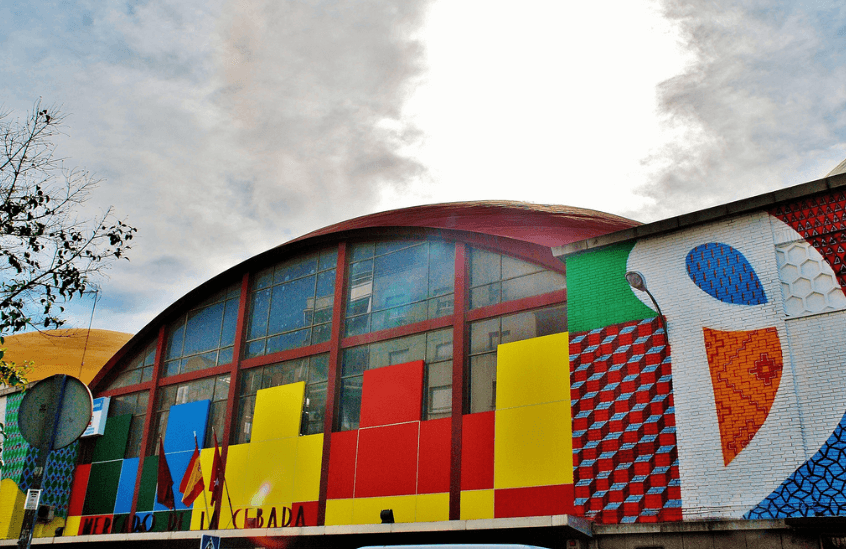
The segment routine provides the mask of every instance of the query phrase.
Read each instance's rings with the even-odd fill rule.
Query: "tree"
[[[115,217],[111,208],[92,218],[80,218],[80,210],[99,182],[86,170],[65,168],[63,159],[55,156],[55,139],[62,134],[63,115],[56,107],[42,108],[39,100],[24,122],[14,119],[7,113],[0,113],[0,137],[2,144],[0,155],[0,336],[29,328],[56,328],[63,324],[64,303],[83,293],[112,262],[125,257],[136,229]]]

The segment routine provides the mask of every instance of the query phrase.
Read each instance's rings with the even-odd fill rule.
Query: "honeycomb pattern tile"
[[[825,260],[809,242],[799,241],[776,246],[776,254],[779,271],[785,313],[790,316],[797,316],[839,310],[846,307],[846,297],[834,275],[825,264]]]
[[[570,335],[570,349],[573,434],[575,513],[603,523],[621,523],[682,520],[680,487],[673,401],[671,362],[661,318],[655,317]]]

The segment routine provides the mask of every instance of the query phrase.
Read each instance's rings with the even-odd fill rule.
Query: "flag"
[[[173,482],[166,458],[162,440],[160,437],[159,442],[159,456],[157,476],[157,501],[170,509],[175,509],[174,497],[172,488]]]
[[[221,508],[224,483],[224,473],[216,435],[213,431],[214,440],[215,444],[213,462],[210,480],[211,500],[211,504],[215,507],[209,522],[209,529],[217,529],[219,524],[220,512]]]
[[[202,474],[200,459],[200,453],[195,438],[195,448],[186,470],[181,481],[179,490],[183,493],[182,501],[186,506],[190,506],[199,495],[204,491],[205,487]]]
[[[210,483],[211,497],[211,504],[219,507],[222,500],[224,477],[224,472],[222,466],[222,460],[220,454],[216,435],[214,435],[215,447]]]

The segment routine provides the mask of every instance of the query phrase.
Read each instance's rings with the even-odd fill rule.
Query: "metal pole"
[[[52,420],[52,424],[46,427],[50,432],[50,436],[49,443],[45,449],[37,449],[38,455],[30,489],[34,489],[41,490],[44,471],[48,457],[52,451],[55,441],[58,424],[62,410],[65,390],[68,376],[62,374],[61,381],[61,386],[58,397],[56,411]],[[36,515],[38,505],[35,510],[26,509],[24,513],[21,532],[17,545],[18,549],[30,549]]]

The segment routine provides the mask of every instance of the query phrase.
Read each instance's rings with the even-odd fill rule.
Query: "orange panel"
[[[780,383],[783,366],[781,346],[777,330],[773,328],[749,331],[721,331],[703,328],[705,344],[713,387],[725,466],[729,464],[749,443],[763,424],[771,408]]]

